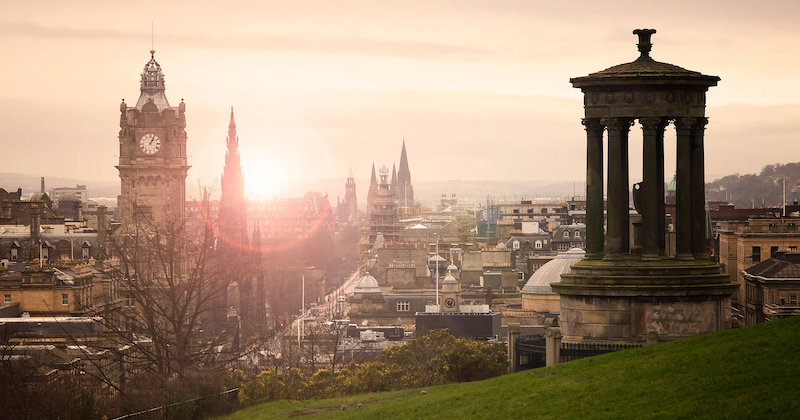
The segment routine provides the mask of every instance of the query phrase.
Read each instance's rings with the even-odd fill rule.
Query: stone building
[[[787,317],[800,315],[800,305],[797,298],[800,294],[800,254],[795,253],[777,252],[775,256],[745,269],[741,273],[744,279],[745,297],[745,320],[747,325],[755,324]]]
[[[576,224],[574,225],[561,225],[554,231],[551,242],[552,250],[561,252],[576,248],[585,248],[586,244],[586,226],[582,224]]]
[[[350,321],[359,326],[382,326],[401,325],[410,331],[415,323],[414,313],[424,311],[427,304],[434,299],[432,292],[420,293],[411,292],[389,293],[384,294],[379,286],[377,280],[367,271],[358,281],[353,294],[348,300],[351,306],[350,313]]]
[[[327,196],[317,192],[306,192],[302,198],[275,198],[271,200],[246,200],[247,209],[248,231],[250,238],[259,230],[262,247],[286,247],[298,243],[319,231],[333,236],[335,225],[335,218]]]
[[[187,163],[185,105],[183,101],[176,107],[171,107],[165,93],[164,75],[159,64],[154,58],[155,51],[151,51],[151,59],[145,64],[140,83],[140,94],[135,106],[129,107],[123,100],[120,106],[119,161],[118,167],[121,185],[120,207],[122,224],[133,223],[135,214],[151,218],[161,225],[169,220],[184,221],[185,181],[189,167]]]
[[[781,252],[789,254],[796,254],[800,245],[800,217],[773,217],[752,219],[742,222],[733,221],[723,222],[718,230],[719,238],[719,260],[724,272],[730,274],[732,279],[739,287],[733,299],[733,305],[744,315],[746,300],[746,282],[744,276],[744,271],[770,258],[774,258]]]

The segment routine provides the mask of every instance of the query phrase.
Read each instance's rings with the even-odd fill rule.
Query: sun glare
[[[286,178],[287,170],[282,165],[257,156],[242,156],[243,173],[245,182],[245,195],[248,199],[259,200],[270,199],[275,196],[279,196],[286,187]]]

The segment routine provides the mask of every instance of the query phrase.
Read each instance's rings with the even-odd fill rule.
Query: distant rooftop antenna
[[[154,24],[151,20],[151,50],[154,50]]]

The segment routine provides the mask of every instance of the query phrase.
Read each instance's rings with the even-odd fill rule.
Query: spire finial
[[[650,40],[651,36],[656,33],[656,29],[637,29],[632,32],[639,37],[638,49],[641,53],[640,58],[649,58],[649,54],[652,48],[652,44]]]

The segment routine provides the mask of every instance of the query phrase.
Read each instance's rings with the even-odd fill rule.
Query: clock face
[[[161,148],[161,140],[156,134],[152,133],[148,133],[143,135],[140,139],[139,144],[140,149],[144,154],[151,155],[155,154],[159,152]]]
[[[455,300],[452,298],[447,298],[445,301],[445,306],[448,308],[453,308],[455,305]]]

